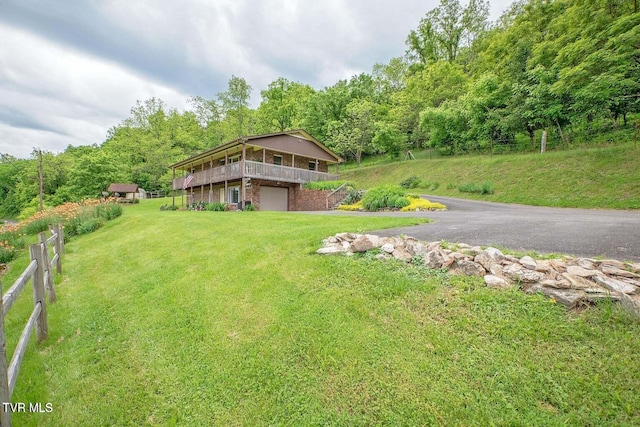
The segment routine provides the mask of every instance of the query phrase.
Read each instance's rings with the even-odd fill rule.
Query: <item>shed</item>
[[[112,193],[117,197],[132,200],[136,200],[136,195],[138,191],[138,185],[136,184],[113,183],[108,187],[108,191]]]

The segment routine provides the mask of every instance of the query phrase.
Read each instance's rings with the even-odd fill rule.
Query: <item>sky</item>
[[[209,99],[226,90],[231,76],[243,77],[252,88],[252,108],[259,106],[261,90],[280,77],[310,85],[318,90],[363,72],[370,73],[375,63],[385,64],[404,53],[406,38],[428,11],[438,6],[439,0],[206,0],[91,0],[77,1],[55,0],[0,0],[0,153],[28,159],[35,148],[60,153],[68,146],[99,144],[105,141],[108,129],[128,118],[134,103],[154,97],[161,99],[170,107],[183,111],[188,108],[187,100],[194,95]],[[512,0],[490,0],[490,20],[495,21],[511,4]]]

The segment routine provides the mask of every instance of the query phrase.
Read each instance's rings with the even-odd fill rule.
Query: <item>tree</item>
[[[375,130],[375,104],[369,100],[363,99],[354,99],[348,105],[346,109],[346,116],[344,120],[340,121],[335,120],[329,123],[328,128],[328,138],[327,145],[332,148],[338,153],[342,155],[354,158],[358,167],[364,153],[372,150],[372,140]]]
[[[412,60],[424,66],[440,60],[452,62],[456,60],[462,48],[470,48],[475,41],[487,28],[488,10],[488,3],[480,0],[470,0],[466,8],[462,7],[459,0],[441,0],[440,5],[427,13],[425,17],[421,19],[418,29],[410,32],[406,42],[408,49],[407,53]]]
[[[261,91],[262,101],[258,109],[258,113],[259,121],[262,127],[261,132],[265,133],[275,131],[284,131],[301,126],[303,104],[315,92],[310,86],[290,81],[281,77],[269,84],[268,89]]]
[[[82,155],[69,171],[69,184],[72,189],[74,195],[78,198],[89,197],[94,198],[100,196],[101,192],[106,191],[110,183],[124,181],[123,174],[118,168],[117,160],[101,149],[96,148],[93,152]]]
[[[231,139],[246,135],[248,134],[250,113],[248,107],[252,89],[243,78],[232,76],[228,83],[228,89],[224,92],[218,93],[217,96],[221,106],[225,122],[227,122],[228,128],[227,132],[231,133]]]

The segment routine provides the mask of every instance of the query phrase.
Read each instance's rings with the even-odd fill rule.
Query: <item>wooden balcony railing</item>
[[[309,182],[333,180],[337,180],[339,175],[284,166],[281,166],[259,162],[244,161],[244,170],[242,170],[243,162],[239,162],[204,170],[204,171],[195,172],[188,188],[204,185],[212,184],[244,178],[251,178],[285,182],[299,183],[303,184]],[[173,190],[183,189],[184,177],[173,179]]]

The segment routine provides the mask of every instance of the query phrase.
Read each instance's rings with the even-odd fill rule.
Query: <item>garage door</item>
[[[288,188],[260,186],[260,210],[283,211],[288,211]]]

